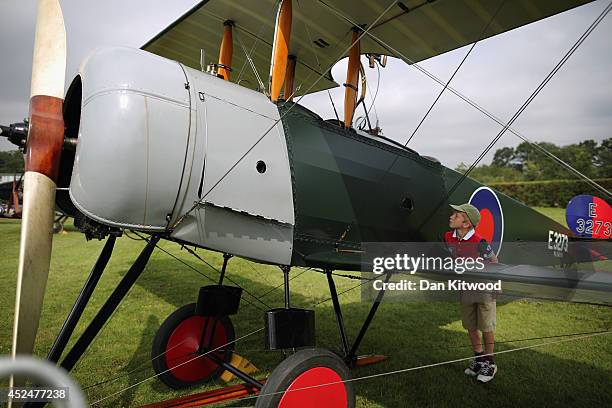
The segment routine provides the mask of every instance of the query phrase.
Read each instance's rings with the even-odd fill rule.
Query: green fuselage
[[[448,230],[449,204],[467,202],[474,190],[482,185],[468,177],[448,196],[448,191],[462,175],[445,167],[434,159],[424,157],[413,151],[383,139],[361,134],[322,120],[317,115],[298,105],[288,104],[280,108],[291,165],[296,220],[292,264],[296,265],[355,269],[359,269],[359,256],[355,251],[360,251],[362,242],[407,242],[440,241],[444,232]],[[503,241],[546,241],[549,229],[570,233],[567,229],[513,199],[498,193],[506,222]]]

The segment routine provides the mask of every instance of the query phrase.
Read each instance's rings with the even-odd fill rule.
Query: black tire
[[[285,394],[281,392],[288,389],[300,375],[312,369],[319,368],[327,368],[333,370],[343,382],[351,379],[349,368],[340,357],[328,350],[315,348],[302,350],[285,359],[270,375],[260,393],[255,405],[256,408],[274,408],[278,407]],[[336,408],[355,408],[355,395],[352,381],[342,383],[346,394],[346,406],[336,407],[328,401],[324,404],[325,407]],[[320,394],[324,387],[320,387],[302,391],[294,391],[295,395],[302,399],[299,393],[309,391]],[[307,402],[302,401],[296,405],[303,406]]]
[[[182,365],[176,360],[170,361],[172,350],[178,350],[178,346],[171,346],[169,351],[169,341],[174,332],[181,324],[189,321],[199,323],[201,319],[215,319],[211,317],[203,317],[195,315],[195,302],[184,306],[169,315],[159,328],[153,341],[151,355],[153,368],[161,381],[173,389],[182,389],[207,383],[219,377],[225,369],[219,366],[210,359],[204,356]],[[215,335],[223,330],[224,341],[220,344],[213,344],[212,348],[228,343],[223,349],[215,352],[216,356],[230,363],[234,346],[235,334],[233,325],[228,316],[218,317],[215,329]],[[175,370],[190,371],[192,377],[188,378],[181,377]],[[207,365],[208,369],[200,375],[197,371],[196,365],[202,369],[201,365]],[[189,357],[185,355],[184,359],[190,359],[197,356],[195,351]],[[208,325],[207,336],[212,331],[212,326]],[[197,338],[201,338],[201,330]]]

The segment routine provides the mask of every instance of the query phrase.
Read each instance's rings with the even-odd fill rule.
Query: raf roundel
[[[499,255],[503,241],[504,223],[503,211],[499,200],[494,191],[487,187],[483,186],[474,191],[468,202],[480,210],[481,219],[476,228],[476,232],[484,238],[490,243],[496,255]]]

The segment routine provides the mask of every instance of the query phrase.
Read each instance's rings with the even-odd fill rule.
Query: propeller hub
[[[13,144],[17,146],[20,150],[25,151],[26,144],[27,140],[28,130],[28,122],[27,118],[24,122],[18,123],[14,123],[7,126],[0,125],[0,136],[5,137]]]

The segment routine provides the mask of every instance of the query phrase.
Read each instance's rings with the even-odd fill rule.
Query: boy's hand
[[[479,243],[478,249],[480,254],[487,262],[492,263],[498,263],[498,259],[491,246],[486,240],[482,239]]]

